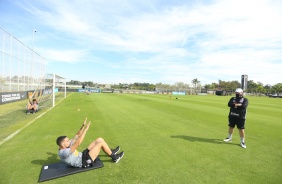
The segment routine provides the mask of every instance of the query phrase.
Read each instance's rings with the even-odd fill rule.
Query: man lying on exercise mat
[[[78,147],[82,142],[89,128],[91,122],[90,120],[87,125],[87,119],[86,117],[82,125],[82,126],[74,138],[70,140],[67,136],[62,136],[58,137],[56,142],[59,147],[58,154],[61,160],[70,165],[74,167],[87,167],[91,166],[96,158],[99,154],[101,149],[108,155],[112,158],[113,162],[117,163],[122,157],[123,157],[124,153],[123,151],[117,154],[120,148],[118,145],[115,149],[111,150],[108,145],[103,138],[98,138],[91,143],[83,152],[78,152],[77,149]]]

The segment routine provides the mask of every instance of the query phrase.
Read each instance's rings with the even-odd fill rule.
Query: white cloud
[[[86,55],[87,55],[87,51],[83,50],[59,50],[55,49],[57,50],[48,50],[42,51],[44,54],[48,62],[49,61],[53,62],[56,61],[70,63],[78,62],[82,62]]]
[[[114,53],[122,53],[125,58],[113,59],[98,58],[96,59],[105,61],[104,66],[111,68],[128,68],[136,74],[132,79],[147,78],[137,71],[142,70],[144,74],[150,72],[157,73],[160,79],[171,81],[189,81],[193,78],[197,78],[204,83],[209,83],[218,80],[240,80],[241,74],[249,74],[250,78],[265,83],[270,81],[274,83],[281,82],[278,76],[281,68],[282,33],[282,2],[277,0],[218,0],[208,4],[200,3],[192,5],[185,2],[176,5],[172,3],[167,7],[156,1],[103,1],[99,0],[93,1],[88,0],[82,1],[56,1],[50,0],[33,4],[28,3],[22,6],[27,11],[32,14],[46,26],[58,34],[66,35],[79,45],[61,50],[55,50],[47,48],[44,57],[54,61],[79,62],[89,58],[96,58],[90,51]]]

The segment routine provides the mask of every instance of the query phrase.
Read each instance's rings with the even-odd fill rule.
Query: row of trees
[[[282,93],[282,83],[278,83],[274,85],[272,85],[272,86],[268,84],[264,85],[260,82],[256,83],[254,81],[250,80],[249,82],[248,80],[248,88],[247,92],[252,93],[269,94],[273,94]]]
[[[238,81],[224,81],[220,79],[218,83],[214,83],[202,85],[200,81],[196,78],[191,81],[190,85],[183,82],[177,82],[173,85],[169,84],[164,84],[160,82],[156,84],[144,83],[129,83],[131,84],[124,83],[114,84],[110,85],[110,88],[115,89],[124,89],[136,90],[159,91],[191,91],[195,92],[206,91],[214,91],[221,90],[230,91],[234,92],[236,88],[241,88],[241,83]],[[249,80],[247,84],[247,93],[254,93],[267,94],[282,93],[282,83],[278,83],[272,86],[268,84],[265,85],[260,82],[254,82],[253,80]],[[71,80],[71,81],[66,83],[69,85],[81,85],[97,88],[103,88],[108,87],[108,85],[95,83],[91,81],[83,81],[85,82]]]
[[[71,80],[71,81],[65,83],[68,85],[83,85],[91,87],[95,87],[99,84],[95,83],[91,82],[93,81],[87,81],[83,82],[75,80]]]

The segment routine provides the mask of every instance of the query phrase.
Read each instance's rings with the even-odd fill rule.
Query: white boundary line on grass
[[[45,112],[34,119],[27,124],[25,126],[18,130],[13,133],[4,139],[0,142],[0,146],[7,141],[11,139],[25,128],[29,126],[31,124],[36,120],[43,116],[43,115],[55,107],[55,106],[53,107],[52,107]],[[62,100],[57,104],[56,105],[56,106],[63,101],[65,98]]]
[[[25,128],[31,124],[36,120],[41,117],[47,112],[49,111],[47,111],[45,112],[39,116],[34,119],[23,127],[10,135],[0,142],[0,146],[1,145],[12,138],[20,132]]]

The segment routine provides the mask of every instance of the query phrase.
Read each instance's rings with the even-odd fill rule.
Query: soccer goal
[[[29,92],[29,96],[30,102],[32,99],[36,99],[39,103],[41,108],[42,107],[53,107],[58,103],[65,98],[66,98],[66,82],[65,78],[55,74],[46,74],[45,78],[40,83],[37,88],[33,91]]]

